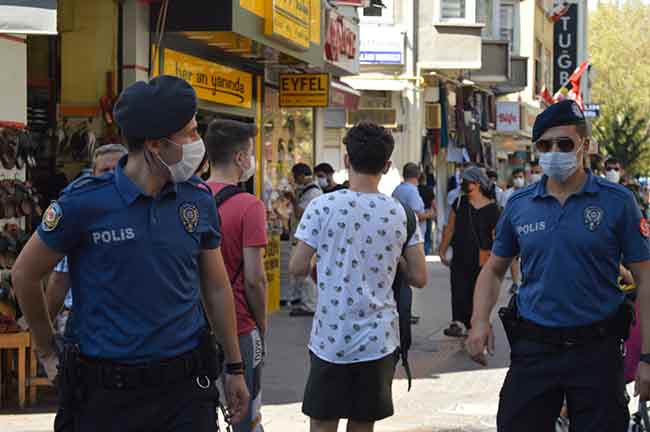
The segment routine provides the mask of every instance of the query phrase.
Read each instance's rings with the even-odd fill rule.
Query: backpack
[[[408,352],[411,346],[412,341],[411,320],[412,298],[412,290],[408,282],[408,276],[402,271],[398,264],[394,281],[392,287],[398,313],[399,323],[400,346],[399,352],[408,381],[408,389],[410,392],[412,381],[412,376],[408,359]],[[416,216],[412,209],[406,205],[402,203],[407,219],[407,234],[402,253],[403,256],[409,243],[417,228],[417,221]]]
[[[221,219],[218,209],[219,211],[220,206],[234,196],[246,192],[238,186],[234,185],[227,185],[214,195],[215,202],[217,210],[217,216],[219,223],[219,227],[222,227],[221,223]],[[237,270],[233,276],[230,281],[231,285],[236,281],[240,274],[243,269],[243,258]]]

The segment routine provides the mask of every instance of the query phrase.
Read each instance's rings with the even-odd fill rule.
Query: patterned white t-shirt
[[[403,207],[397,200],[379,193],[373,194],[342,190],[321,196],[310,203],[303,216],[296,232],[296,238],[303,241],[316,250],[318,289],[318,303],[308,348],[318,357],[331,363],[353,363],[378,359],[395,351],[399,345],[398,328],[398,316],[392,290],[392,285],[406,238],[406,214]],[[418,227],[410,240],[409,247],[424,242]]]

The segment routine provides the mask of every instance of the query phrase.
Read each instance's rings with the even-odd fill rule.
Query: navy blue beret
[[[163,75],[152,79],[148,82],[140,81],[130,86],[122,92],[114,108],[114,117],[124,136],[128,138],[142,138],[157,139],[168,137],[181,130],[189,123],[197,111],[197,100],[195,90],[186,81],[176,77],[167,75]]]
[[[554,104],[537,116],[533,129],[532,137],[532,141],[536,143],[545,132],[551,128],[559,126],[585,124],[585,118],[583,113],[575,101],[571,100],[564,100],[564,101]]]

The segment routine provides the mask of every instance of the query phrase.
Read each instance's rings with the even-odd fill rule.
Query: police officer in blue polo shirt
[[[583,161],[589,142],[584,115],[574,101],[565,101],[552,106],[537,117],[532,137],[545,175],[543,180],[513,194],[500,220],[490,260],[484,267],[477,282],[471,332],[467,342],[468,353],[478,362],[486,364],[485,350],[492,352],[494,341],[489,319],[498,298],[502,281],[513,257],[521,255],[522,285],[514,301],[499,311],[511,346],[511,365],[502,389],[497,421],[499,432],[551,431],[566,396],[572,432],[596,431],[619,432],[627,431],[629,416],[624,395],[622,340],[627,337],[631,320],[631,310],[618,286],[619,266],[621,262],[631,269],[640,292],[642,311],[649,311],[647,302],[650,291],[650,232],[637,207],[633,195],[623,187],[593,175],[584,169]],[[641,363],[639,381],[642,397],[649,397],[650,365]],[[650,318],[642,321],[645,350],[650,350]]]
[[[214,431],[218,392],[213,385],[218,361],[206,316],[223,345],[226,362],[226,397],[235,422],[245,414],[248,398],[236,333],[233,299],[219,246],[221,237],[213,198],[198,178],[192,176],[206,152],[196,122],[197,99],[193,88],[181,79],[162,75],[148,82],[138,82],[125,90],[116,104],[115,117],[128,143],[129,154],[120,161],[115,172],[99,177],[84,177],[71,184],[45,212],[42,223],[17,260],[12,272],[14,288],[33,335],[35,346],[50,378],[54,375],[58,361],[63,360],[59,376],[64,401],[73,414],[67,425],[56,424],[56,430],[93,431]],[[64,255],[68,256],[72,292],[75,299],[76,345],[66,348],[61,360],[39,283]]]

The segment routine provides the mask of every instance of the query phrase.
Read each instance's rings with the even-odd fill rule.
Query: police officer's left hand
[[[474,361],[484,366],[487,366],[487,360],[486,351],[488,355],[493,355],[495,346],[493,329],[489,322],[478,322],[473,324],[465,344],[467,352]]]
[[[650,400],[650,364],[643,362],[639,362],[636,379],[635,386],[635,396],[639,396],[641,400],[647,401]]]
[[[225,389],[227,405],[231,418],[231,424],[237,424],[243,420],[247,413],[250,396],[244,379],[244,375],[235,375],[225,374]]]

